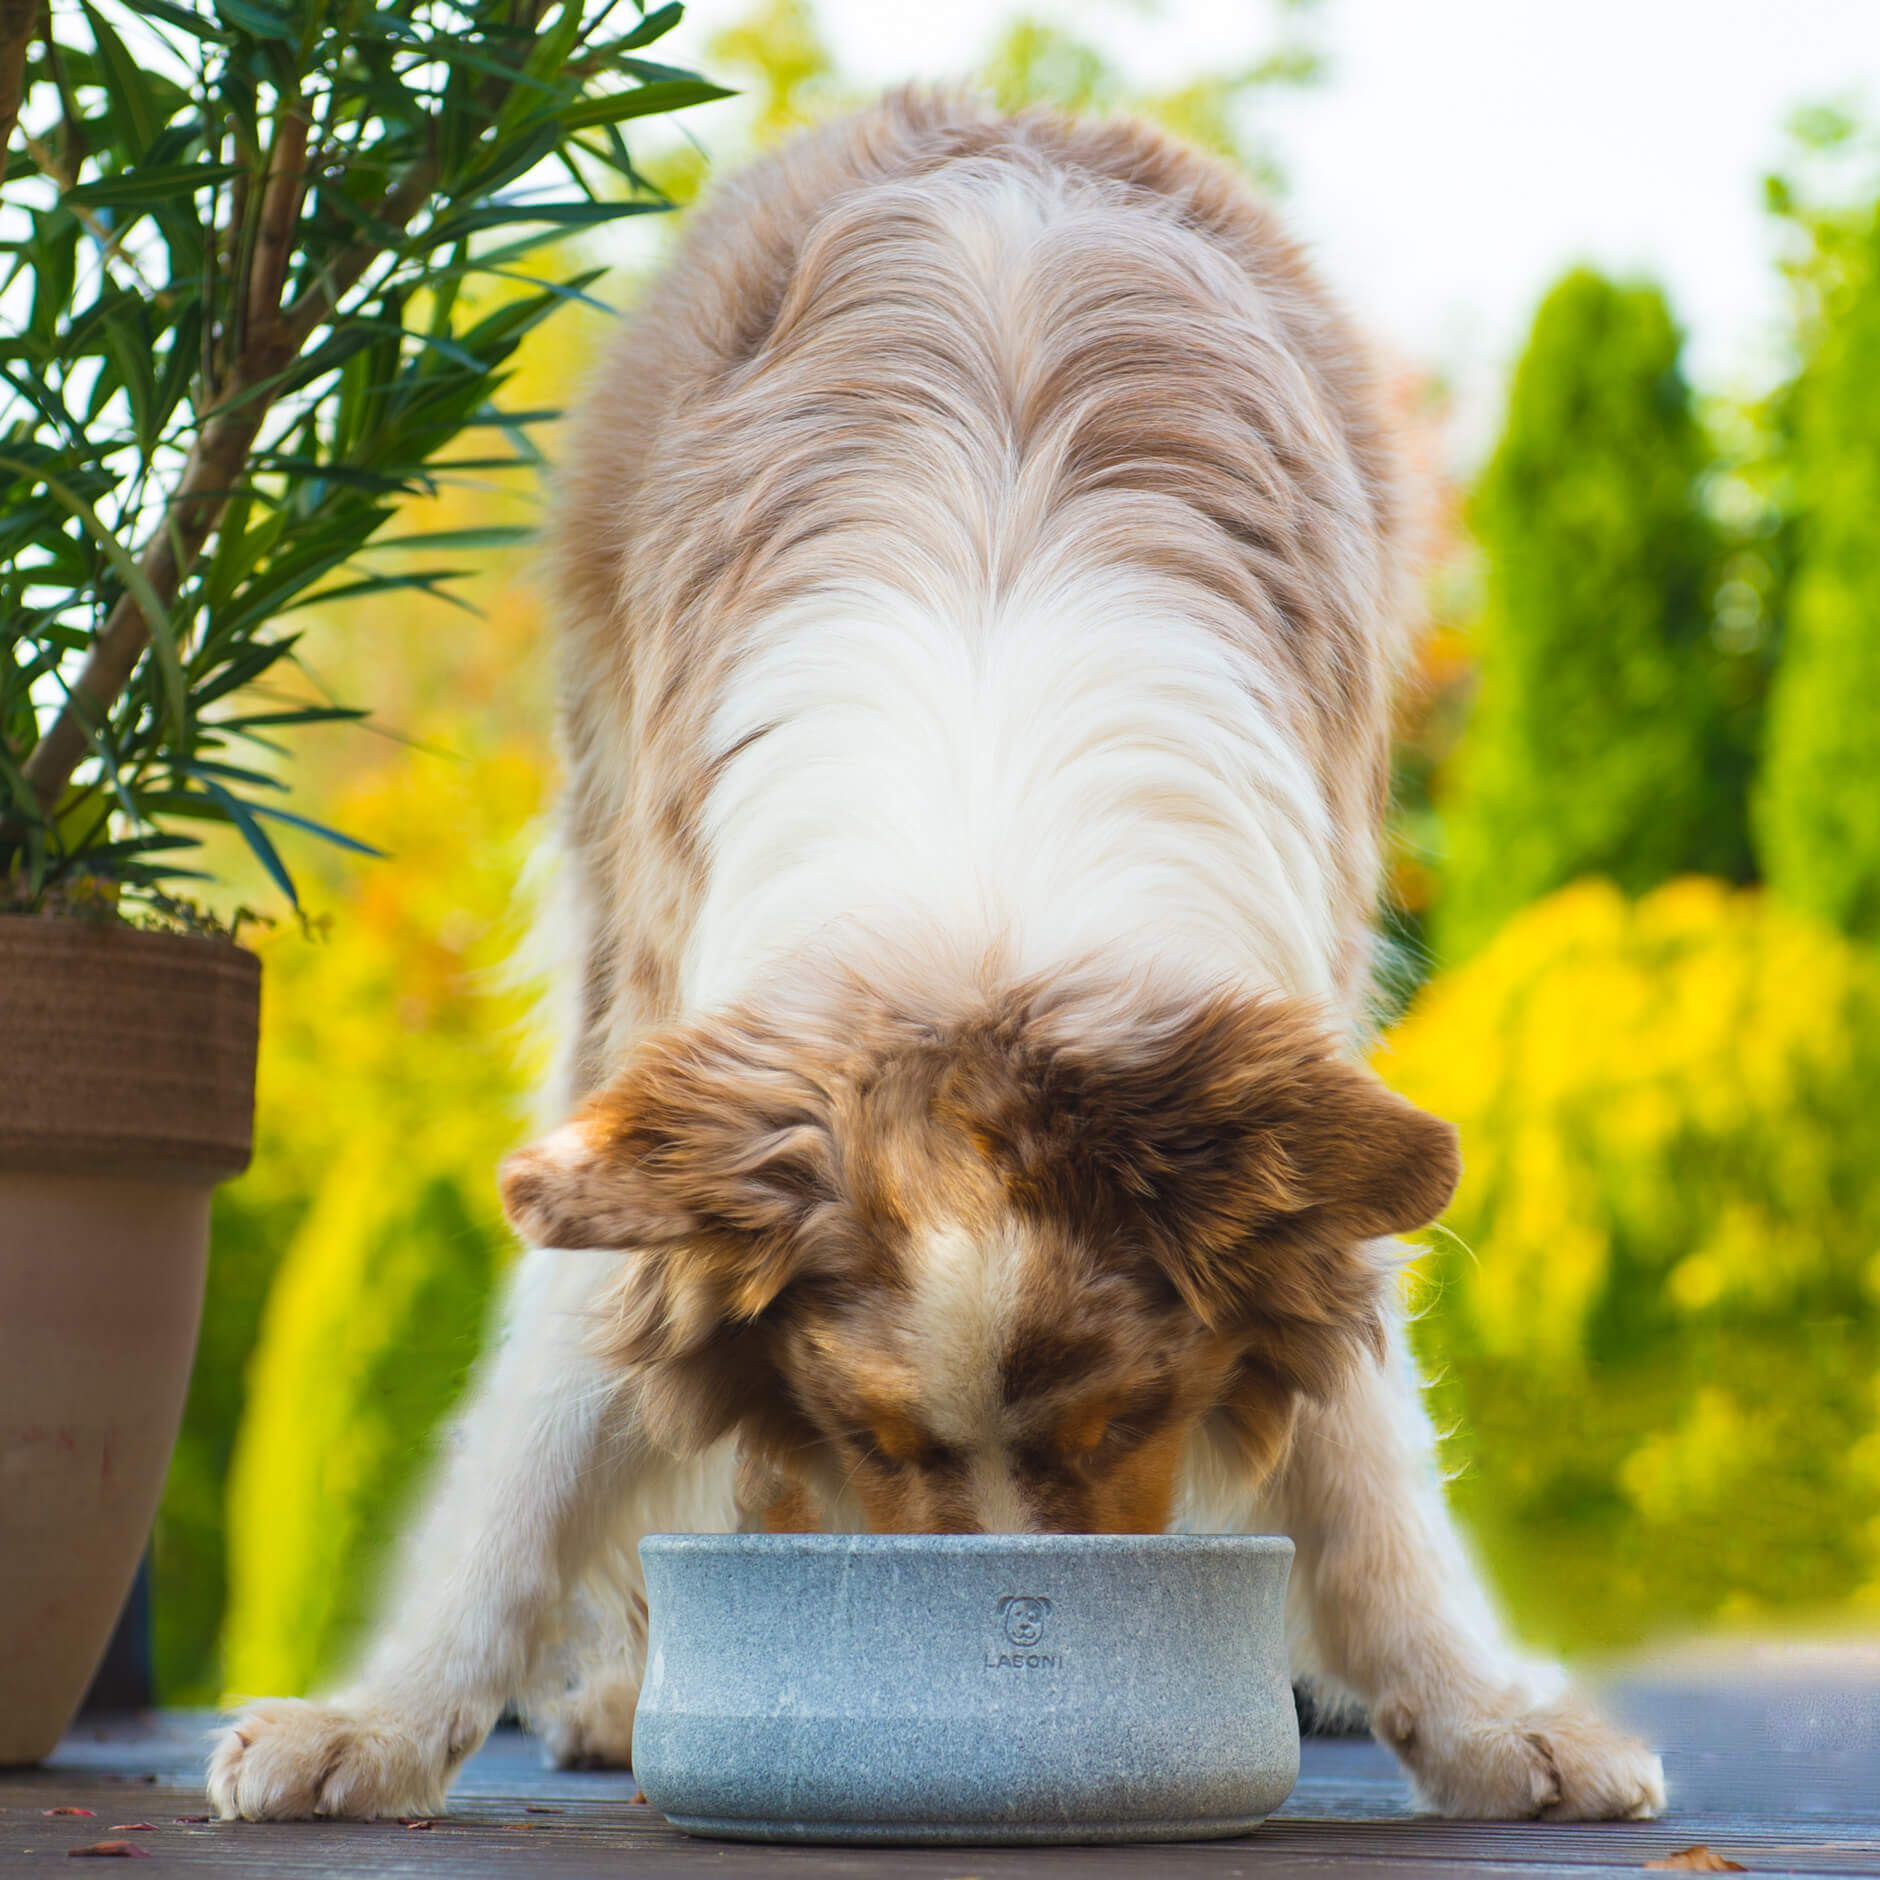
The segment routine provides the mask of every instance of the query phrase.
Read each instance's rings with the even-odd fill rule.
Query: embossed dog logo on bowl
[[[1037,1645],[1043,1637],[1047,1618],[1053,1607],[1049,1599],[1035,1596],[1007,1595],[998,1601],[998,1610],[1003,1617],[1006,1634],[1014,1645],[1028,1647]]]

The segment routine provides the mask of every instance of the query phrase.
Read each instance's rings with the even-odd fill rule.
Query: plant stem
[[[14,129],[22,96],[26,53],[39,12],[39,0],[0,0],[0,184],[4,183],[7,166],[7,147]]]
[[[300,214],[309,124],[302,105],[283,102],[277,115],[274,141],[270,153],[247,299],[250,316],[270,324],[277,316]]]
[[[0,185],[4,184],[8,163],[8,146],[16,123],[23,90],[26,53],[39,13],[39,0],[0,0]],[[10,743],[0,737],[0,748],[11,761],[13,753]]]

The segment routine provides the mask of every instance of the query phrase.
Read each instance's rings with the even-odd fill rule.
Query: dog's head
[[[1454,1134],[1341,1056],[1308,1012],[1284,1001],[1223,995],[1185,1004],[1103,989],[1011,991],[945,1023],[863,1008],[814,1026],[729,1014],[646,1039],[617,1081],[565,1127],[504,1164],[504,1201],[517,1228],[541,1246],[620,1249],[625,1257],[600,1335],[606,1356],[635,1376],[651,1433],[682,1453],[740,1429],[749,1449],[875,1531],[1158,1531],[1168,1522],[1184,1456],[1200,1432],[1257,1478],[1284,1447],[1299,1397],[1326,1395],[1360,1354],[1379,1345],[1388,1262],[1373,1243],[1436,1217],[1460,1171]]]

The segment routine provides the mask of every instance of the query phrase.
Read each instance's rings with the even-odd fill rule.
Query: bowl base
[[[810,1822],[669,1815],[670,1824],[693,1836],[722,1840],[807,1844],[899,1846],[942,1845],[990,1846],[1009,1845],[1076,1845],[1206,1841],[1240,1837],[1259,1827],[1267,1817],[1161,1821],[1059,1821],[1030,1823],[1001,1820],[926,1823],[822,1821]]]

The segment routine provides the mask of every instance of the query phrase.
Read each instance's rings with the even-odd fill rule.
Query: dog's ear
[[[1293,1001],[1224,995],[1201,1004],[1148,1010],[1049,999],[1013,1031],[984,1072],[956,1085],[955,1097],[980,1145],[1004,1165],[1014,1198],[1068,1224],[1125,1258],[1146,1255],[1206,1327],[1268,1352],[1272,1368],[1303,1389],[1325,1391],[1355,1346],[1381,1343],[1381,1295],[1390,1268],[1366,1243],[1434,1220],[1447,1203],[1461,1171],[1455,1131],[1399,1098],[1340,1053],[1314,1012]]]
[[[826,1095],[814,1078],[792,1063],[786,1041],[747,1019],[733,1015],[658,1034],[640,1042],[621,1075],[564,1126],[506,1159],[499,1174],[503,1203],[511,1223],[534,1244],[571,1249],[609,1249],[674,1260],[714,1275],[728,1311],[746,1319],[762,1312],[788,1278],[789,1248],[809,1220],[836,1200],[835,1154]]]
[[[1354,1313],[1375,1335],[1377,1294],[1386,1268],[1365,1243],[1425,1226],[1446,1208],[1462,1172],[1456,1130],[1391,1092],[1367,1070],[1337,1054],[1317,1031],[1257,1008],[1233,1013],[1209,1042],[1192,1041],[1167,1065],[1166,1109],[1149,1104],[1138,1113],[1121,1172],[1139,1195],[1162,1266],[1188,1305],[1212,1328],[1229,1329],[1252,1322],[1329,1323]]]
[[[653,1440],[682,1455],[709,1444],[774,1397],[773,1324],[767,1315],[785,1288],[828,1252],[838,1232],[837,1159],[826,1089],[804,1065],[805,1044],[736,1014],[658,1034],[639,1044],[619,1078],[560,1130],[507,1158],[500,1175],[504,1204],[513,1225],[539,1246],[620,1250],[620,1274],[598,1303],[594,1349],[604,1362],[636,1377],[643,1422]]]

